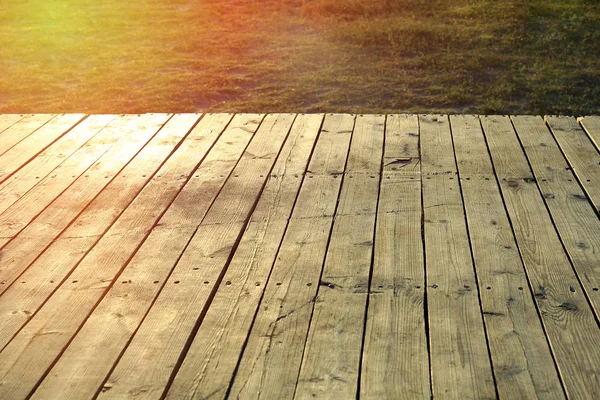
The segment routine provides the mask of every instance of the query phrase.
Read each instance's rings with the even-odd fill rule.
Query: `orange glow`
[[[45,102],[32,111],[51,111],[128,112],[169,111],[201,109],[218,99],[226,99],[229,93],[237,92],[244,77],[239,66],[245,63],[245,55],[259,38],[265,41],[266,34],[253,18],[263,10],[257,1],[227,2],[149,0],[138,2],[75,0],[9,0],[4,6],[7,11],[0,21],[11,28],[0,39],[0,70],[12,78],[5,93],[0,83],[0,103],[19,102],[23,111],[27,110],[27,99],[44,98]],[[137,101],[140,97],[154,99],[154,107],[138,108]]]

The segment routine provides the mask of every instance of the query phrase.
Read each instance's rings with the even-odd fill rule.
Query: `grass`
[[[581,115],[600,113],[600,10],[593,0],[335,0],[140,0],[135,2],[76,0],[3,0],[0,18],[0,113],[53,112],[126,113],[155,112],[349,112],[372,113],[418,112],[558,114]]]

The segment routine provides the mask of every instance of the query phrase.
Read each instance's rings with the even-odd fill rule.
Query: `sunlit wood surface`
[[[166,398],[171,399],[314,399],[472,399],[597,399],[600,392],[600,118],[448,115],[248,114],[40,115],[0,115],[0,399]]]

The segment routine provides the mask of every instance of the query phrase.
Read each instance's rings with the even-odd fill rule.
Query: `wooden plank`
[[[0,116],[0,133],[4,132],[6,130],[19,121],[26,116],[22,114],[3,114],[1,115]]]
[[[594,209],[588,201],[571,168],[565,159],[544,122],[540,117],[530,117],[520,116],[514,118],[513,122],[540,189],[562,242],[569,255],[584,291],[590,301],[597,318],[600,318],[600,293],[593,289],[600,287],[600,223]],[[600,156],[596,155],[596,162],[600,161]]]
[[[67,133],[55,144],[42,152],[30,162],[18,171],[9,179],[0,184],[0,214],[4,211],[18,200],[42,180],[54,171],[58,166],[64,162],[75,152],[90,140],[93,136],[104,128],[116,116],[110,115],[92,115],[83,121],[73,129]]]
[[[372,257],[375,224],[383,150],[385,115],[359,115],[356,119],[346,170],[341,190],[340,199],[320,282],[317,289],[317,298],[311,320],[300,322],[306,324],[310,323],[296,390],[295,398],[329,398],[333,397],[352,398],[357,395],[364,325]]]
[[[451,125],[472,250],[480,289],[481,303],[499,398],[529,399],[534,398],[564,398],[564,393],[531,293],[527,290],[529,285],[504,206],[478,118],[474,116],[451,116]]]
[[[571,117],[546,116],[545,120],[550,128],[555,139],[558,143],[570,166],[592,203],[596,211],[600,213],[600,154],[581,127],[575,118]]]
[[[82,172],[92,164],[117,141],[116,136],[107,136],[116,134],[113,128],[103,129],[116,117],[112,116],[95,116],[87,119],[67,134],[67,142],[65,152],[61,151],[61,145],[50,147],[8,180],[1,184],[0,201],[0,215],[21,198],[27,195],[30,200],[20,211],[14,213],[21,215],[21,219],[31,218],[39,212],[75,180],[73,174]],[[68,143],[72,141],[74,134],[88,139],[84,145],[73,148],[69,147]],[[47,202],[42,202],[36,207],[31,198],[40,198],[43,196],[47,198]],[[32,193],[27,193],[35,186],[37,186]],[[112,123],[124,122],[120,119]],[[66,150],[71,150],[68,154]]]
[[[219,287],[166,397],[170,399],[199,398],[224,398],[235,369],[272,268],[306,169],[312,150],[323,119],[323,115],[298,115],[289,136],[277,161],[250,221],[223,279],[231,284]]]
[[[364,214],[370,216],[374,216],[376,212],[376,205],[379,191],[380,171],[382,166],[383,140],[385,125],[385,115],[359,115],[356,120],[344,180],[345,189],[341,189],[339,204],[336,213],[336,218],[343,215],[354,216]],[[371,245],[366,250],[371,253]]]
[[[340,336],[331,325],[345,323],[351,327],[345,335],[357,339],[349,330],[361,329],[346,318],[355,309],[364,308],[359,301],[348,305],[349,310],[338,311],[327,318],[327,308],[332,306],[333,299],[343,288],[318,286],[319,280],[312,278],[317,268],[312,251],[327,243],[327,238],[321,243],[306,243],[318,240],[321,230],[328,232],[324,236],[331,235],[331,243],[322,252],[327,254],[325,269],[321,281],[339,280],[338,286],[359,285],[364,276],[359,268],[357,275],[350,275],[345,268],[340,274],[327,273],[327,266],[338,254],[341,259],[351,257],[350,266],[359,264],[359,256],[350,257],[353,240],[348,239],[353,235],[365,234],[372,214],[369,210],[370,175],[362,171],[353,171],[350,165],[368,160],[367,154],[371,149],[367,144],[357,153],[350,152],[347,169],[339,170],[328,163],[327,173],[309,171],[303,181],[303,171],[295,172],[292,181],[290,168],[278,174],[275,169],[244,184],[253,185],[269,177],[248,225],[238,222],[249,214],[241,208],[245,202],[237,200],[230,209],[222,202],[215,203],[213,214],[205,218],[207,210],[239,157],[219,159],[216,153],[213,160],[205,159],[198,170],[186,184],[177,199],[183,198],[184,191],[188,193],[187,208],[175,207],[176,199],[150,232],[145,232],[146,240],[123,271],[126,261],[121,262],[121,269],[114,270],[111,282],[93,281],[92,276],[105,264],[100,260],[109,253],[98,254],[93,269],[90,262],[87,270],[73,279],[89,279],[66,297],[62,288],[55,296],[63,300],[50,298],[49,303],[55,308],[51,323],[43,326],[37,322],[30,325],[34,329],[38,328],[33,341],[41,340],[36,336],[48,336],[44,346],[40,343],[35,349],[44,358],[45,349],[62,347],[63,357],[57,358],[57,352],[49,365],[54,368],[43,373],[45,377],[34,396],[38,398],[93,398],[101,388],[104,396],[124,397],[143,396],[147,387],[142,384],[129,393],[125,378],[116,385],[110,380],[102,385],[132,337],[138,348],[133,361],[142,368],[149,363],[142,359],[149,353],[151,360],[161,359],[168,367],[160,367],[143,378],[147,381],[157,381],[157,390],[151,385],[147,397],[155,395],[172,398],[212,397],[223,398],[229,392],[231,383],[231,397],[302,397],[306,394],[325,395],[327,391],[319,392],[318,388],[339,385],[337,392],[348,398],[348,387],[357,387],[354,378],[357,354],[348,348],[348,354],[333,354],[346,337],[321,350],[322,359],[316,357],[316,347],[311,340],[318,344],[332,339],[327,337],[320,338],[319,334],[328,330]],[[597,274],[597,226],[588,218],[582,223],[579,218],[595,211],[579,212],[579,207],[586,204],[585,196],[591,198],[590,191],[582,192],[572,172],[560,169],[569,167],[551,135],[540,118],[515,118],[521,140],[520,144],[509,119],[500,117],[487,117],[498,120],[493,127],[510,136],[511,146],[500,147],[508,160],[503,167],[505,171],[527,171],[527,174],[513,174],[509,179],[498,174],[498,182],[484,164],[477,164],[478,155],[489,163],[476,118],[467,117],[451,117],[459,170],[463,179],[461,183],[468,229],[477,273],[476,278],[482,291],[479,296],[494,368],[498,397],[562,397],[564,392],[557,380],[562,377],[568,398],[590,398],[598,388],[598,353],[594,347],[598,337],[598,315],[590,317],[592,310],[585,301],[596,302],[597,288],[594,284]],[[397,146],[397,156],[385,155],[374,247],[374,268],[370,288],[363,355],[360,376],[359,396],[374,398],[430,397],[429,367],[423,316],[425,304],[431,307],[431,295],[424,300],[425,284],[421,235],[421,187],[418,154],[408,156],[401,142],[386,141],[386,154],[389,147]],[[46,279],[42,279],[30,269],[0,297],[0,314],[24,311],[35,312],[36,307],[10,301],[7,296],[35,298],[40,293],[22,291],[20,296],[14,296],[11,291],[19,289],[17,282],[26,281],[22,286],[26,288],[35,281],[46,294],[37,298],[36,302],[43,301],[57,285],[48,281],[62,258],[83,257],[87,247],[103,233],[96,222],[101,215],[108,218],[105,222],[109,225],[123,207],[115,204],[114,215],[108,211],[109,204],[103,201],[119,201],[108,194],[117,191],[117,182],[106,187],[82,209],[83,214],[63,231],[57,240],[62,248],[70,248],[69,252],[58,252],[52,242],[40,256],[41,249],[32,251],[33,265]],[[20,174],[30,171],[32,177],[39,176],[31,166],[61,143],[74,131],[91,118],[89,117],[14,174],[5,184],[18,183]],[[190,246],[187,250],[202,254],[193,260],[182,261],[178,267],[190,269],[170,276],[172,270],[199,224],[197,243],[206,237],[207,243]],[[304,380],[321,375],[308,373],[327,363],[331,368],[322,371],[339,377],[349,376],[346,383],[333,380],[328,386],[323,382]],[[25,215],[33,215],[31,225],[38,223],[36,217],[48,204],[62,193],[77,177],[69,175],[64,186],[42,206],[42,201],[33,203],[38,211],[30,214],[23,208]],[[151,327],[138,329],[161,290],[163,312],[149,317]],[[543,242],[553,234],[538,234],[538,226],[527,218],[538,218],[545,224],[553,225],[555,237],[541,247],[537,242]],[[444,175],[447,170],[442,168],[446,160],[446,153],[435,154],[435,162],[441,173],[424,177],[425,185]],[[553,274],[545,269],[552,269],[559,266],[558,279],[542,287],[534,275]],[[14,190],[21,202],[25,193],[44,193],[32,178],[30,187],[21,191]],[[262,163],[260,154],[250,152],[245,156],[248,160],[247,169],[256,171],[256,163]],[[243,187],[231,186],[226,196],[231,198],[236,193],[243,198],[252,194]],[[513,197],[505,201],[511,219],[508,223],[502,200],[498,202],[498,183],[502,185],[503,195]],[[247,388],[239,376],[231,382],[239,361],[240,370],[247,363],[244,372],[248,383]],[[279,270],[294,271],[295,277],[279,272],[280,281],[275,281],[278,272],[269,273],[274,262],[278,264]],[[41,176],[47,175],[46,188],[53,191],[54,167]],[[578,142],[565,138],[564,144],[556,138],[566,158],[569,152],[563,146],[573,146]],[[104,290],[94,302],[81,293],[89,290],[100,292],[102,286]],[[290,296],[302,297],[307,301],[294,308],[290,307]],[[575,164],[579,162],[568,159],[576,174],[593,172],[591,163],[587,171],[581,167],[577,170]],[[24,352],[34,370],[37,360],[31,348]],[[169,342],[173,336],[176,341],[163,359],[162,345]],[[521,237],[518,233],[516,244],[510,224],[520,223]],[[309,273],[303,276],[295,271],[298,264],[308,265]],[[341,374],[334,361],[347,356],[347,361]],[[451,393],[440,393],[434,376],[434,395],[452,398]],[[515,210],[525,214],[531,209],[539,211],[531,216],[515,218]],[[409,154],[412,143],[418,144],[418,136],[407,135]],[[78,316],[76,304],[83,297],[84,313]],[[204,289],[204,276],[197,272],[215,276]],[[189,307],[183,298],[192,295],[197,304]],[[191,278],[196,279],[202,293],[192,290]],[[290,372],[277,370],[287,368],[287,354],[292,354]],[[281,349],[278,342],[282,336],[291,349]],[[277,287],[280,282],[287,291],[294,290],[302,294],[287,294]],[[309,236],[291,232],[292,228],[310,231]],[[292,253],[289,248],[295,239],[300,253]],[[190,314],[179,326],[181,309]],[[39,310],[50,322],[50,313],[45,306]],[[231,182],[241,183],[241,175],[231,174]],[[559,367],[547,359],[549,347]],[[0,333],[13,319],[11,314],[0,327]],[[312,323],[300,340],[303,327],[312,317]],[[157,348],[140,350],[146,343],[155,343]],[[580,286],[570,285],[573,280],[577,282],[577,271],[581,274]],[[378,260],[377,246],[387,246]],[[523,271],[523,263],[532,281],[521,283],[527,277]],[[378,267],[378,262],[385,263],[384,257],[389,257],[389,266]],[[575,132],[577,128],[569,118],[567,126]],[[299,184],[306,193],[296,198]],[[301,367],[300,383],[293,372]],[[0,207],[2,203],[4,184],[0,184]],[[361,232],[353,232],[351,223],[362,228]],[[0,229],[0,238],[6,230],[13,229],[7,225]],[[285,260],[276,261],[277,255],[288,254]],[[257,351],[251,348],[252,343],[264,346]],[[317,146],[313,160],[317,159],[316,154],[326,148]],[[579,262],[589,272],[583,273],[577,267]],[[368,363],[369,359],[380,364],[380,369]],[[278,371],[266,371],[262,382],[262,367]],[[322,165],[327,164],[326,157],[318,156]],[[74,285],[70,279],[63,283],[63,287]],[[27,312],[13,318],[30,318]],[[111,244],[119,245],[121,239],[113,238]],[[233,221],[226,229],[221,221]],[[547,340],[538,333],[540,329],[548,335]],[[294,385],[298,385],[298,391],[286,391]],[[522,158],[526,163],[516,162],[517,168],[511,163]],[[55,230],[54,224],[50,224],[43,229]],[[525,254],[524,261],[519,259],[519,250]],[[101,212],[96,215],[85,211],[90,209]],[[538,305],[538,312],[532,311],[531,304]],[[120,366],[122,376],[126,375],[126,367]],[[572,132],[555,130],[554,135]],[[346,239],[348,243],[342,244],[335,238]],[[192,166],[200,160],[194,154]],[[535,198],[538,204],[533,206],[528,202]],[[0,398],[4,383],[0,377]],[[302,284],[290,282],[296,279],[304,280]],[[21,258],[27,262],[28,254],[23,253]],[[333,197],[337,198],[337,204],[327,200]],[[286,142],[280,156],[291,143]],[[5,255],[0,243],[0,258]],[[567,274],[573,265],[578,270]],[[290,211],[295,198],[296,210]],[[347,296],[365,296],[364,292]],[[351,161],[351,154],[361,154]],[[121,175],[127,175],[130,180],[133,176],[122,171]],[[539,307],[539,302],[546,302],[546,307]],[[281,236],[285,237],[280,253]],[[271,192],[274,201],[267,202]],[[164,327],[172,321],[175,327]],[[510,189],[518,193],[506,195]],[[64,323],[54,324],[60,317]],[[295,364],[299,356],[303,364]],[[132,232],[135,222],[129,221]],[[279,304],[287,307],[280,312]],[[54,314],[64,313],[68,315],[59,317]],[[582,186],[586,182],[578,175]],[[561,230],[561,220],[567,225]],[[561,239],[567,251],[560,247]],[[364,249],[358,249],[358,254],[364,254]],[[5,260],[0,260],[0,272]],[[369,242],[361,237],[359,243]],[[284,246],[288,246],[287,254],[283,252]],[[443,187],[435,182],[430,186]],[[177,293],[180,287],[184,289],[182,294]],[[0,370],[3,364],[0,351]],[[385,250],[396,254],[382,254]],[[322,134],[323,144],[328,139]],[[185,191],[196,183],[196,188]],[[291,224],[286,228],[291,213]],[[79,168],[74,162],[70,168]],[[398,266],[409,261],[411,265]],[[64,161],[55,159],[56,165]],[[576,293],[573,298],[567,291]],[[254,132],[244,132],[251,137]],[[140,206],[154,207],[148,203]],[[537,263],[533,268],[531,258]],[[332,142],[340,138],[332,136]],[[29,332],[27,326],[21,332]],[[255,335],[267,335],[258,339]],[[230,150],[227,144],[222,149]],[[172,254],[163,258],[163,253]],[[542,328],[538,325],[541,316]],[[324,379],[333,379],[328,374]],[[342,265],[331,265],[340,269]],[[277,326],[273,330],[268,324]],[[572,248],[566,245],[570,240]],[[38,239],[26,238],[33,242]],[[577,374],[585,376],[573,378]],[[368,378],[376,378],[372,383]],[[513,246],[509,249],[500,246]],[[522,144],[527,154],[523,153]]]
[[[338,145],[338,138],[343,142],[352,132],[353,126],[344,121],[345,117],[330,115],[325,118],[326,125],[322,127],[319,144],[315,149],[309,167],[306,172],[306,179],[302,182],[303,195],[298,198],[293,217],[297,219],[320,217],[332,217],[335,210],[336,204],[330,202],[331,196],[339,196],[339,181],[344,169],[347,153],[340,152]]]
[[[42,179],[33,189],[22,195],[18,201],[11,203],[10,199],[2,204],[7,209],[0,209],[0,248],[7,243],[30,223],[39,214],[77,180],[82,181],[86,170],[89,178],[89,172],[102,168],[105,163],[99,160],[106,152],[109,156],[115,157],[115,152],[121,150],[126,146],[130,136],[135,132],[138,116],[128,116],[115,118],[107,127],[103,128],[87,143],[57,167],[53,172]],[[117,148],[110,151],[113,147]]]
[[[572,398],[593,398],[600,390],[598,379],[600,362],[600,350],[596,344],[600,341],[600,332],[597,322],[563,248],[531,172],[527,161],[509,118],[496,116],[482,118],[482,123],[507,210],[511,221],[521,256],[527,272],[536,303],[568,396]]]
[[[230,393],[231,398],[273,398],[277,399],[292,398],[295,390],[308,328],[309,321],[316,295],[341,182],[339,176],[344,170],[354,122],[354,116],[327,114],[311,160],[303,183],[274,265],[236,373]],[[329,189],[333,183],[337,184],[337,190]],[[328,194],[326,196],[316,195],[315,191]],[[319,197],[319,202],[310,202]]]
[[[420,116],[421,154],[423,181],[423,201],[428,313],[432,388],[433,396],[453,398],[495,398],[496,395],[482,318],[466,227],[451,138],[447,116]]]
[[[586,116],[578,120],[594,144],[596,148],[600,151],[600,116]]]
[[[57,116],[23,140],[17,144],[0,156],[0,184],[7,179],[25,164],[33,159],[39,153],[56,141],[77,124],[84,116],[83,114],[67,114]]]
[[[204,154],[187,154],[184,150],[170,157],[129,206],[78,265],[69,277],[0,354],[0,380],[4,381],[4,386],[0,386],[0,397],[20,398],[29,395],[61,354],[109,288],[117,284],[116,279],[190,177],[193,172],[194,164],[181,161],[189,161],[190,156],[200,161]],[[214,138],[199,139],[208,142],[204,147],[208,149]],[[158,141],[162,140],[160,131]]]
[[[386,122],[384,164],[377,216],[374,249],[374,260],[370,291],[361,373],[360,399],[371,399],[430,398],[430,372],[429,368],[425,316],[425,272],[421,232],[422,228],[421,179],[419,148],[419,129],[417,115],[389,115]]]
[[[262,191],[265,182],[290,131],[295,115],[291,114],[271,114],[266,117],[228,180],[172,271],[156,300],[108,379],[104,387],[111,389],[100,393],[99,398],[119,398],[136,393],[139,397],[152,398],[163,395],[176,372],[212,299],[214,292],[219,285],[227,285],[222,279],[232,254],[235,250],[251,213]]]
[[[345,215],[336,217],[327,252],[323,274],[319,283],[313,313],[307,319],[296,321],[295,329],[302,329],[310,323],[303,354],[296,391],[294,398],[332,398],[332,393],[339,393],[342,398],[355,398],[358,388],[361,352],[372,249],[375,214]]]
[[[52,114],[35,114],[33,115],[28,115],[15,124],[3,131],[0,137],[0,155],[4,154],[8,150],[34,132],[56,116]]]
[[[277,281],[282,277],[281,264],[286,265],[290,257],[294,257],[291,253],[290,244],[300,243],[293,251],[301,250],[296,256],[302,258],[296,261],[296,266],[300,266],[310,261],[311,254],[314,258],[315,253],[309,250],[321,248],[321,258],[324,254],[324,248],[331,224],[331,218],[319,217],[328,213],[331,205],[323,201],[316,204],[320,208],[313,211],[317,218],[298,218],[293,215],[285,235],[282,247],[278,254],[275,270],[279,268],[269,280],[266,290],[265,298],[272,296],[272,291],[289,286],[289,282]],[[310,176],[316,176],[325,170],[328,175],[332,173],[339,175],[343,170],[353,123],[353,117],[345,115],[327,115],[321,132],[319,141],[309,164]],[[312,291],[317,284],[321,263],[320,261],[316,272],[313,264],[313,281],[308,287],[305,280],[295,282],[295,284]],[[301,200],[302,196],[312,198],[314,194],[305,192],[307,187],[303,185],[294,212],[298,209],[298,204],[302,203],[306,204],[306,200]],[[301,358],[302,347],[295,348],[301,352],[295,360],[296,366],[293,386],[289,389],[293,391]],[[325,159],[314,158],[318,154],[332,154],[331,158]],[[302,268],[294,269],[293,273],[301,274],[306,271]],[[259,334],[255,337],[251,336],[250,341],[255,339],[264,340],[263,335]],[[337,194],[329,200],[334,206],[337,199]],[[334,149],[336,146],[344,156],[339,157]],[[342,179],[330,177],[331,181],[339,183]],[[228,387],[220,387],[221,396]],[[301,341],[303,347],[306,334],[306,330]],[[310,179],[307,175],[304,180],[305,184]],[[314,292],[310,297],[308,305],[314,296]],[[288,271],[286,281],[292,272]],[[275,368],[272,373],[281,372]],[[281,312],[286,312],[286,308],[282,308]],[[276,324],[274,316],[272,323]],[[242,360],[242,370],[245,364]],[[271,327],[263,326],[262,329]],[[261,373],[257,369],[255,373]],[[311,229],[307,229],[310,225]]]
[[[97,392],[127,343],[131,338],[160,290],[159,283],[165,281],[226,179],[230,174],[258,126],[260,115],[237,115],[223,133],[169,208],[130,262],[118,281],[127,283],[113,286],[84,324],[65,352],[36,392],[34,397],[43,397],[52,393],[68,397],[92,397]],[[207,150],[202,142],[195,144],[201,137],[212,138],[223,129],[232,118],[229,114],[206,115],[193,132],[195,139],[179,160],[180,167],[197,164],[197,154]],[[115,318],[117,314],[124,317]]]
[[[199,115],[191,114],[181,114],[173,117],[163,128],[121,172],[104,189],[86,208],[65,231],[60,234],[44,252],[18,279],[18,283],[8,287],[0,298],[0,315],[7,315],[0,329],[0,348],[3,348],[52,293],[65,279],[140,192],[170,155],[175,147],[197,122]],[[197,141],[197,137],[193,135],[186,140]],[[172,156],[177,157],[180,152]]]
[[[4,243],[11,241],[0,250],[0,282],[5,282],[0,287],[0,293],[17,278],[44,249],[65,229],[114,177],[143,147],[156,133],[170,116],[164,115],[151,115],[135,118],[125,131],[117,128],[111,133],[125,135],[83,174],[53,201],[47,197],[49,193],[54,193],[50,187],[55,180],[51,179],[45,184],[36,186],[37,191],[30,191],[31,196],[25,196],[0,216],[0,240]],[[49,200],[52,201],[39,215],[34,214],[27,206],[34,210],[41,208],[39,203],[46,204]],[[74,177],[64,170],[63,179],[68,180]],[[80,161],[85,156],[85,151],[72,162]],[[110,135],[108,139],[114,140],[114,136]],[[71,166],[65,164],[65,168]],[[31,219],[35,219],[28,225]]]

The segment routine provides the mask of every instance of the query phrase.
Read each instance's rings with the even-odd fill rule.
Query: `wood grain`
[[[590,301],[597,318],[600,318],[600,293],[594,289],[600,287],[600,224],[596,213],[574,175],[573,169],[565,159],[548,129],[540,117],[523,117],[519,116],[512,119],[514,125],[545,201],[557,231],[574,267],[585,293]],[[600,156],[596,154],[596,162],[600,162]]]
[[[429,398],[431,394],[429,360],[425,322],[425,274],[422,237],[421,173],[419,149],[419,130],[417,115],[389,115],[386,121],[384,162],[376,224],[373,268],[361,371],[360,397],[365,399],[398,398]]]
[[[574,117],[568,117],[546,116],[545,120],[566,158],[570,166],[597,212],[600,212],[600,183],[600,154],[583,130]]]
[[[123,131],[119,125],[115,126],[115,130],[110,129],[108,137],[97,138],[101,141],[99,150],[93,143],[89,150],[105,154],[95,162],[93,156],[90,163],[86,157],[86,151],[82,151],[72,162],[63,164],[62,173],[44,181],[13,205],[0,216],[0,246],[5,245],[0,250],[0,281],[5,282],[4,286],[0,288],[0,293],[18,277],[44,250],[84,209],[101,191],[121,169],[125,167],[128,163],[157,132],[170,116],[167,115],[154,115],[143,118],[136,118],[128,123],[128,129]],[[90,167],[61,193],[57,189],[71,182],[81,170],[74,171],[70,167],[82,162]],[[113,146],[115,135],[125,135]]]
[[[151,179],[198,119],[197,115],[180,114],[171,119],[167,124],[117,176],[103,190],[73,222],[44,251],[19,278],[18,283],[10,286],[0,298],[0,313],[8,316],[0,328],[0,348],[4,347],[12,337],[40,307],[52,293],[69,275],[78,264],[107,231]]]
[[[60,173],[56,168],[67,161],[70,157],[89,141],[116,117],[113,115],[94,115],[88,117],[82,122],[63,136],[61,140],[39,154],[30,162],[19,170],[9,179],[0,184],[0,214],[26,194],[35,186],[54,172]]]
[[[6,130],[26,116],[22,114],[3,114],[1,115],[0,116],[0,133],[4,132]]]
[[[225,130],[232,117],[227,114],[205,115],[159,173],[167,179],[180,180],[181,184],[187,182],[119,277],[87,320],[55,366],[33,396],[40,397],[56,392],[67,397],[91,397],[99,390],[121,352],[136,330],[161,286],[215,197],[252,136],[253,130],[257,128],[256,116],[237,116]]]
[[[266,116],[242,157],[192,238],[145,319],[105,384],[112,388],[101,393],[99,398],[117,398],[139,392],[139,397],[152,398],[162,395],[168,388],[169,383],[176,372],[202,320],[218,286],[227,285],[222,279],[252,211],[282,147],[290,131],[295,116],[290,114],[271,114]],[[151,349],[147,346],[149,339],[153,342]]]
[[[339,174],[344,172],[355,116],[341,114],[337,115],[327,114],[321,132],[295,207],[281,246],[237,371],[231,387],[230,396],[248,398],[293,398],[299,372],[310,318],[319,282],[341,181]],[[337,190],[330,187],[337,183]],[[327,179],[312,179],[317,177],[326,177]],[[324,194],[315,197],[315,192]],[[316,202],[309,201],[316,198],[320,200]]]
[[[0,399],[141,398],[192,399],[258,398],[273,399],[312,398],[489,398],[594,399],[600,390],[599,259],[600,222],[597,206],[600,118],[453,115],[243,114],[149,114],[137,115],[55,115],[0,115],[0,187]]]
[[[0,156],[0,183],[5,181],[24,165],[62,136],[83,118],[84,114],[67,114],[57,116],[15,145]]]
[[[561,243],[512,125],[509,117],[489,116],[482,119],[482,123],[507,210],[509,215],[538,309],[563,382],[568,395],[574,398],[592,398],[599,391],[598,370],[600,363],[600,356],[594,343],[598,343],[600,331],[592,311]]]
[[[443,116],[419,116],[422,173],[426,269],[431,371],[433,396],[453,398],[495,398],[496,396],[478,295],[478,289],[472,262],[461,195],[458,181],[448,117]]]
[[[527,278],[504,206],[479,120],[476,116],[451,116],[452,133],[474,260],[479,284],[481,303],[493,365],[496,384],[500,398],[552,398],[557,399],[564,398],[564,393],[529,287]]]
[[[587,117],[580,118],[579,121],[581,125],[584,129],[597,149],[600,151],[600,116],[585,116]]]
[[[353,398],[357,395],[363,334],[374,238],[374,229],[379,191],[380,172],[382,164],[385,121],[385,115],[358,115],[356,119],[338,206],[320,282],[317,289],[317,297],[319,301],[315,302],[306,342],[295,394],[295,398]]]
[[[31,114],[26,116],[19,121],[3,131],[0,137],[0,155],[2,155],[14,146],[34,132],[56,116],[52,114]]]
[[[185,174],[182,178],[180,173],[164,173],[160,169],[156,176],[150,181],[87,255],[79,263],[76,268],[43,306],[14,337],[0,354],[0,379],[4,383],[0,387],[0,397],[19,398],[26,396],[31,392],[60,355],[109,287],[114,285],[114,279],[138,248],[185,182]],[[173,148],[187,130],[172,132],[167,128],[156,135],[153,139]],[[20,355],[17,359],[13,358],[16,353]]]
[[[294,122],[290,135],[283,148],[240,243],[223,279],[231,284],[220,286],[185,358],[167,394],[167,399],[224,398],[231,381],[246,339],[265,288],[291,213],[323,119],[323,115],[299,115]]]

